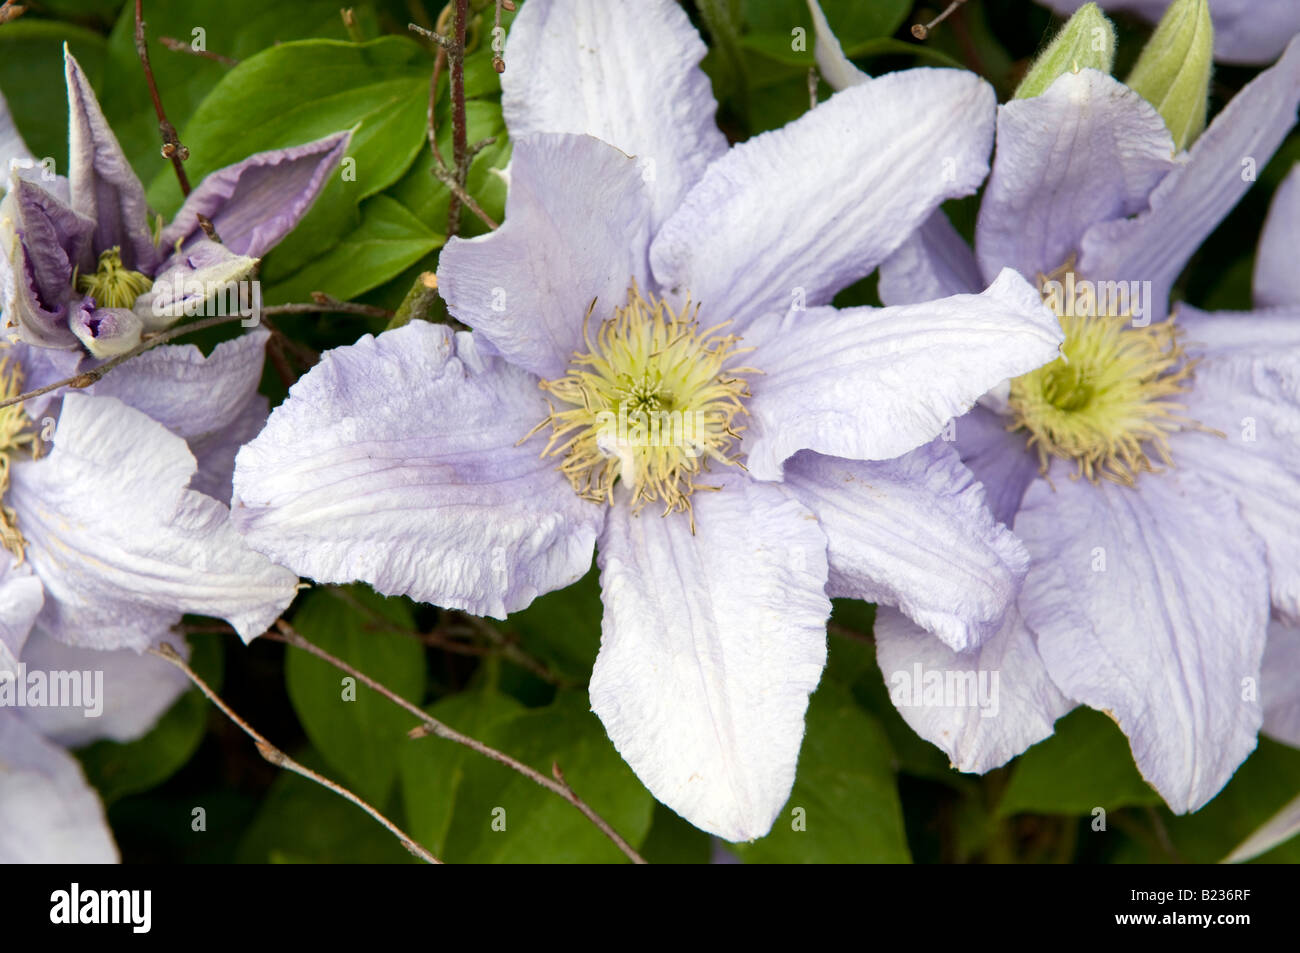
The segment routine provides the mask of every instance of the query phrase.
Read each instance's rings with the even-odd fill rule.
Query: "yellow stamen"
[[[34,457],[39,453],[39,444],[34,426],[23,410],[23,404],[15,404],[0,408],[0,501],[8,490],[12,455],[16,452],[25,452]],[[12,509],[0,503],[0,544],[21,562],[24,556],[25,541],[17,525],[16,515]],[[8,355],[0,358],[0,399],[12,398],[23,392],[23,374],[15,359]]]
[[[732,366],[728,363],[741,352],[739,336],[722,334],[727,322],[701,331],[697,321],[698,309],[687,301],[678,314],[663,299],[642,296],[633,282],[626,303],[600,325],[593,340],[589,327],[594,300],[584,320],[585,353],[576,353],[565,377],[541,382],[540,387],[570,409],[554,410],[528,436],[549,425],[553,431],[543,454],[564,457],[559,467],[581,498],[612,505],[615,483],[620,479],[632,489],[632,505],[638,510],[648,502],[663,502],[665,514],[684,511],[693,517],[691,497],[696,490],[716,490],[720,487],[695,483],[710,461],[742,467],[737,452],[743,427],[736,418],[747,413],[743,402],[750,396],[746,380],[740,374],[757,372],[752,368]]]
[[[91,296],[99,307],[112,308],[131,308],[139,296],[150,290],[153,284],[151,279],[139,272],[125,268],[120,258],[120,247],[116,246],[100,253],[97,270],[91,274],[78,276],[76,286],[80,292]]]

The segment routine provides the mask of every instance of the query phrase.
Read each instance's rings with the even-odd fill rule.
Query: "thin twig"
[[[183,195],[188,196],[192,190],[181,162],[189,157],[189,151],[180,141],[174,127],[167,118],[160,96],[149,59],[146,37],[146,25],[143,19],[142,8],[142,0],[135,0],[135,42],[137,53],[143,68],[159,124],[159,129],[163,140],[162,155],[171,161]]]
[[[397,704],[423,723],[407,733],[414,739],[432,735],[461,745],[510,768],[563,798],[579,810],[634,863],[645,864],[645,859],[593,809],[581,799],[553,765],[557,778],[553,780],[509,755],[457,731],[349,664],[320,648],[296,632],[291,625],[281,619],[276,622],[276,630],[267,632],[263,637],[285,643],[308,652],[326,662]]]
[[[407,851],[418,858],[432,864],[442,863],[436,856],[414,840],[376,809],[345,787],[305,767],[273,745],[228,706],[184,660],[170,644],[163,642],[156,648],[150,648],[149,652],[172,664],[184,673],[222,713],[254,741],[260,755],[271,764],[293,772],[328,789],[358,806],[392,833]]]
[[[467,128],[464,85],[464,65],[465,43],[468,13],[468,0],[452,0],[453,13],[452,30],[453,45],[447,49],[452,103],[452,144],[455,181],[460,187],[460,191],[453,190],[449,203],[447,237],[458,235],[461,198],[467,178],[469,160],[467,154]]]
[[[190,43],[168,36],[161,36],[157,39],[161,45],[170,50],[186,53],[213,61],[225,66],[230,67],[238,65],[240,60],[214,52],[195,48]]]

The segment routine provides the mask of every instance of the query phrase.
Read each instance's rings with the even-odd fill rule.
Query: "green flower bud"
[[[1213,53],[1213,31],[1208,0],[1175,0],[1167,10],[1141,54],[1126,83],[1155,107],[1165,121],[1179,150],[1188,148],[1205,127]]]
[[[1101,12],[1095,3],[1089,2],[1078,10],[1036,60],[1015,92],[1015,98],[1029,98],[1043,94],[1056,79],[1067,72],[1076,72],[1084,68],[1093,68],[1106,73],[1111,71],[1115,49],[1115,31],[1113,25]]]

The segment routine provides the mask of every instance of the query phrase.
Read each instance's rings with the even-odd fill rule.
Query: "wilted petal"
[[[544,438],[518,444],[549,412],[534,377],[495,358],[482,358],[471,335],[454,336],[447,327],[419,321],[332,351],[290,390],[290,398],[273,412],[264,431],[237,456],[233,517],[252,546],[319,582],[365,581],[381,592],[500,618],[527,606],[536,596],[573,583],[589,570],[594,542],[605,511],[602,506],[580,499],[556,469],[556,460],[539,457]]]
[[[887,305],[917,304],[964,293],[978,293],[985,285],[973,252],[951,224],[942,210],[938,208],[905,242],[880,264],[878,289],[881,301]]]
[[[1023,546],[987,509],[984,492],[950,446],[938,441],[892,460],[880,462],[849,461],[802,452],[788,462],[783,486],[818,517],[827,538],[830,571],[827,592],[834,597],[850,597],[897,607],[957,652],[973,648],[998,631],[1023,582],[1028,558]]]
[[[119,858],[98,797],[88,785],[76,760],[68,753],[44,739],[12,711],[0,710],[0,864],[59,863],[116,863]]]
[[[1195,811],[1215,795],[1254,748],[1263,713],[1255,693],[1244,690],[1243,678],[1258,679],[1268,617],[1268,583],[1263,544],[1244,522],[1230,496],[1188,473],[1141,474],[1136,488],[1080,480],[1034,481],[1013,528],[1031,552],[1031,565],[1019,605],[1053,681],[1069,697],[1110,714],[1128,736],[1138,768],[1176,813]]]
[[[485,338],[507,360],[544,378],[561,377],[581,343],[584,317],[595,299],[594,321],[599,322],[625,303],[631,280],[647,288],[650,199],[635,162],[610,145],[585,135],[537,135],[514,142],[504,224],[498,230],[472,240],[451,239],[441,254],[438,271],[439,290],[452,314]]]
[[[127,649],[104,651],[67,645],[38,631],[31,638],[22,659],[28,671],[81,673],[79,705],[64,707],[32,707],[22,710],[22,718],[53,742],[68,747],[78,747],[102,739],[124,743],[138,739],[149,731],[190,685],[187,676],[173,665],[156,656]],[[181,637],[173,635],[164,639],[186,659],[190,651]]]
[[[713,120],[717,107],[708,78],[698,65],[707,50],[679,3],[666,0],[613,4],[607,0],[533,1],[523,6],[510,29],[505,56],[509,66],[502,76],[502,106],[512,139],[536,133],[584,133],[603,140],[637,159],[653,199],[652,225],[656,228],[675,208],[709,163],[727,151],[727,142]]]
[[[1300,37],[1296,37],[1276,65],[1262,72],[1236,95],[1196,141],[1183,164],[1166,176],[1149,196],[1150,209],[1133,218],[1095,224],[1083,236],[1080,272],[1095,280],[1148,280],[1152,282],[1150,320],[1163,319],[1171,286],[1193,253],[1244,195],[1296,121],[1300,92]]]
[[[1274,619],[1270,622],[1261,670],[1260,695],[1264,710],[1263,732],[1294,747],[1300,747],[1300,628]]]
[[[0,683],[15,671],[33,624],[43,604],[43,587],[27,565],[16,565],[10,554],[0,554]]]
[[[1055,358],[1062,338],[1059,323],[1029,284],[1008,268],[984,293],[892,308],[812,309],[762,321],[746,341],[758,346],[745,360],[764,373],[751,379],[750,430],[746,435],[747,466],[758,479],[778,479],[783,461],[802,448],[849,459],[889,459],[934,439],[948,421],[968,410],[982,394],[1005,379],[1021,375]]]
[[[209,174],[190,194],[173,220],[162,232],[161,247],[169,253],[179,240],[183,253],[195,242],[206,240],[197,216],[209,218],[223,245],[233,254],[250,258],[260,258],[290,232],[307,213],[346,151],[352,134],[343,131],[303,145],[261,152]],[[176,263],[173,255],[169,267]]]
[[[74,314],[71,326],[73,332],[94,358],[104,359],[120,356],[139,344],[144,327],[142,321],[132,310],[125,308],[96,308],[88,312],[84,310]]]
[[[37,626],[69,644],[105,649],[128,648],[140,650],[167,633],[184,612],[226,618],[246,641],[260,635],[297,594],[297,577],[249,549],[237,535],[225,507],[204,494],[187,489],[197,465],[184,442],[151,419],[114,398],[66,394],[49,456],[14,464],[7,504],[14,509],[26,541],[26,556],[45,586],[46,598]]]
[[[892,608],[877,609],[874,630],[878,662],[895,705],[908,724],[919,735],[945,751],[956,770],[981,774],[1000,766],[1053,733],[1054,721],[1075,706],[1054,685],[1037,651],[1036,645],[1018,610],[1012,608],[1000,629],[974,651],[956,653]],[[927,697],[927,676],[931,684],[952,685],[952,693]]]
[[[1259,308],[1288,306],[1300,309],[1300,270],[1297,266],[1297,251],[1300,247],[1300,162],[1292,170],[1275,193],[1259,243],[1253,281],[1254,303]]]
[[[1175,464],[1214,482],[1238,501],[1245,520],[1266,545],[1273,605],[1294,622],[1300,623],[1300,464],[1300,308],[1250,313],[1206,313],[1181,305],[1176,320],[1186,329],[1190,349],[1204,360],[1197,366],[1194,384],[1185,399],[1187,416],[1216,433],[1185,431],[1169,441]]]
[[[163,330],[187,315],[210,314],[219,306],[221,313],[241,313],[254,322],[260,318],[260,286],[249,284],[241,286],[252,274],[258,263],[257,259],[234,253],[224,245],[202,238],[168,261],[151,288],[137,299],[132,308],[149,331]]]
[[[699,828],[734,842],[764,836],[791,793],[809,695],[818,682],[826,657],[826,542],[812,513],[774,487],[729,474],[715,481],[723,490],[694,495],[695,534],[683,513],[664,518],[650,508],[634,516],[625,498],[612,508],[599,548],[604,613],[601,647],[590,682],[591,704],[620,753],[654,796]]]
[[[1005,266],[1014,267],[1030,280],[1059,268],[1078,250],[1082,236],[1092,224],[1128,217],[1146,208],[1148,196],[1163,176],[1176,167],[1173,141],[1163,119],[1149,103],[1122,83],[1093,68],[1062,74],[1043,95],[1012,101],[999,107],[996,154],[981,206],[976,235],[977,256],[986,277]]]
[[[161,257],[151,235],[148,207],[143,187],[127,160],[115,135],[105,119],[91,86],[76,60],[65,48],[65,69],[70,117],[69,139],[71,207],[96,224],[92,244],[83,250],[79,265],[84,272],[94,271],[96,253],[118,246],[124,267],[147,274],[153,274]]]
[[[12,187],[0,204],[0,304],[6,327],[17,328],[24,339],[43,347],[74,348],[78,342],[69,327],[69,313],[81,309],[81,300],[71,285],[78,256],[88,245],[93,223],[74,212],[59,197],[20,175],[11,178]]]
[[[785,314],[794,305],[826,305],[838,291],[868,274],[946,199],[972,194],[987,173],[995,97],[991,87],[972,73],[955,70],[918,69],[892,73],[843,91],[782,128],[755,136],[713,163],[659,232],[651,248],[652,269],[660,284],[702,303],[706,322],[732,319],[738,332],[765,313]]]

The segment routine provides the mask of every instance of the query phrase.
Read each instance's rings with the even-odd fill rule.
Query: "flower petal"
[[[996,154],[981,206],[976,235],[977,255],[986,277],[1009,265],[1030,279],[1053,272],[1078,250],[1081,237],[1093,224],[1127,217],[1145,209],[1150,192],[1175,165],[1173,140],[1160,114],[1138,94],[1115,79],[1093,68],[1062,74],[1042,95],[1012,101],[999,107]]]
[[[617,749],[654,796],[701,829],[731,841],[751,840],[767,833],[793,786],[808,697],[818,682],[826,657],[825,623],[831,607],[824,591],[826,542],[812,513],[774,487],[726,474],[720,492],[694,495],[695,534],[683,513],[664,517],[648,509],[635,516],[624,497],[612,509],[598,550],[605,613],[601,647],[590,682],[591,703]]]
[[[69,138],[69,179],[72,208],[96,224],[92,243],[84,249],[79,263],[83,271],[94,271],[96,253],[118,246],[123,266],[152,276],[161,258],[150,231],[149,211],[143,186],[128,162],[115,135],[104,117],[89,81],[73,56],[65,49],[65,69],[70,117]]]
[[[1255,305],[1260,308],[1289,306],[1300,309],[1300,270],[1296,266],[1296,249],[1300,247],[1300,163],[1297,163],[1274,195],[1259,243],[1253,282]]]
[[[880,265],[878,290],[881,300],[887,305],[917,304],[959,294],[978,293],[985,285],[973,252],[949,221],[942,209],[937,209],[907,240]]]
[[[93,357],[103,359],[120,356],[139,344],[144,327],[142,321],[132,310],[125,308],[96,308],[88,312],[83,310],[75,314],[70,324],[73,332]]]
[[[1175,465],[1210,480],[1238,500],[1245,520],[1266,545],[1273,605],[1294,622],[1300,623],[1300,456],[1300,308],[1248,313],[1207,313],[1182,305],[1176,319],[1187,331],[1189,350],[1201,358],[1191,391],[1185,399],[1187,416],[1219,434],[1185,430],[1169,441]]]
[[[874,633],[879,665],[898,711],[917,734],[944,750],[956,770],[982,774],[998,767],[1053,733],[1055,720],[1075,707],[1052,683],[1031,634],[1017,610],[1012,608],[1000,629],[976,650],[956,653],[895,610],[881,607],[876,614]],[[952,694],[934,695],[932,685],[952,685]]]
[[[897,607],[955,651],[970,650],[997,632],[1019,591],[1027,568],[1028,553],[1005,526],[995,521],[985,503],[985,494],[950,445],[937,441],[895,459],[881,462],[849,461],[802,452],[788,462],[783,486],[818,517],[827,538],[830,570],[827,591],[832,597],[850,597]]]
[[[43,738],[12,711],[0,710],[0,864],[57,863],[116,863],[119,857],[98,797],[85,780],[77,760]]]
[[[50,455],[13,465],[7,504],[15,510],[30,564],[45,586],[45,602],[37,627],[68,644],[105,649],[142,649],[165,634],[184,612],[220,617],[229,621],[246,641],[260,635],[297,594],[297,577],[246,547],[230,523],[228,509],[206,495],[186,489],[195,471],[195,461],[183,441],[143,414],[112,398],[66,394]]]
[[[943,69],[915,69],[891,73],[837,94],[781,129],[763,133],[737,146],[711,166],[659,232],[651,248],[651,266],[660,284],[702,303],[707,324],[730,318],[739,332],[760,315],[785,313],[802,298],[808,306],[827,304],[836,292],[868,274],[946,199],[971,194],[986,176],[995,98],[990,86],[970,72]]]
[[[89,242],[94,223],[75,212],[57,196],[22,176],[11,178],[12,187],[0,203],[0,304],[6,327],[17,327],[22,338],[45,348],[77,348],[77,340],[69,326],[69,315],[81,308],[81,297],[75,293],[71,283],[76,265]]]
[[[15,565],[13,558],[7,553],[0,557],[0,683],[13,674],[27,642],[30,632],[43,603],[43,589],[39,579],[32,575],[29,565]]]
[[[498,618],[527,606],[538,595],[572,584],[588,570],[605,507],[579,498],[551,460],[539,457],[542,438],[518,445],[549,412],[534,377],[495,358],[482,357],[471,334],[455,335],[446,327],[417,320],[406,326],[332,351],[291,389],[289,399],[272,413],[264,431],[237,456],[233,516],[252,547],[320,582],[366,581],[379,591]]]
[[[831,88],[837,91],[866,82],[871,77],[852,63],[844,53],[839,41],[834,35],[824,14],[817,0],[808,0],[809,10],[813,21],[815,37],[814,52],[818,70],[821,76]]]
[[[170,252],[180,242],[182,252],[206,237],[197,220],[200,214],[210,219],[223,245],[236,255],[258,259],[283,239],[307,213],[346,151],[351,138],[350,132],[340,132],[303,145],[261,152],[210,174],[192,191],[173,220],[162,232],[161,248]]]
[[[1256,169],[1262,169],[1296,121],[1300,94],[1300,37],[1295,38],[1278,64],[1262,72],[1234,97],[1194,144],[1185,163],[1166,176],[1150,195],[1149,209],[1134,218],[1094,224],[1083,236],[1080,272],[1097,280],[1148,280],[1152,282],[1150,320],[1163,319],[1170,289],[1189,258],[1254,183]]]
[[[538,135],[514,142],[504,224],[494,232],[471,240],[452,238],[441,253],[438,271],[439,289],[453,315],[471,327],[509,361],[544,378],[561,377],[581,343],[584,316],[595,299],[597,321],[625,302],[631,281],[647,288],[650,204],[645,185],[634,161],[596,138],[573,135]]]
[[[986,489],[989,507],[997,520],[1011,527],[1028,486],[1040,474],[1037,456],[1028,449],[1026,432],[1009,432],[1006,428],[1006,418],[982,406],[977,406],[954,422],[956,445],[963,462]]]
[[[151,654],[141,654],[129,649],[105,651],[67,645],[37,631],[31,638],[22,659],[27,671],[86,673],[91,677],[91,695],[84,694],[88,686],[82,685],[81,705],[74,707],[30,707],[22,711],[22,718],[53,742],[68,747],[79,747],[101,739],[124,743],[138,739],[154,727],[158,720],[190,685],[187,676],[173,665]],[[172,634],[165,641],[187,659],[190,651],[182,639]]]
[[[25,143],[15,123],[11,112],[2,94],[0,94],[0,189],[3,189],[3,182],[7,177],[11,161],[16,159],[21,162],[32,161],[34,157]]]
[[[1274,619],[1270,622],[1261,671],[1260,694],[1264,710],[1263,732],[1294,747],[1300,747],[1300,628]]]
[[[529,0],[511,26],[505,56],[509,66],[502,76],[502,106],[512,139],[537,133],[584,133],[604,141],[637,158],[653,197],[652,223],[655,228],[677,207],[685,193],[699,178],[708,164],[726,152],[728,143],[713,121],[717,107],[708,78],[698,65],[707,50],[680,5],[670,0],[645,0],[629,4],[612,4],[604,0]]]
[[[947,421],[967,411],[982,394],[1003,380],[1027,372],[1055,358],[1062,338],[1059,323],[1032,287],[1009,268],[983,293],[894,308],[814,309],[760,322],[746,341],[758,346],[746,361],[764,373],[751,379],[750,430],[746,435],[747,466],[758,479],[779,479],[783,461],[802,448],[849,459],[890,459],[937,437]]]
[[[1192,812],[1213,798],[1255,746],[1263,712],[1253,693],[1243,692],[1243,678],[1258,678],[1268,616],[1267,574],[1263,545],[1241,518],[1231,497],[1189,473],[1142,474],[1135,489],[1106,483],[1096,486],[1083,480],[1034,481],[1014,528],[1031,552],[1031,563],[1020,606],[1054,682],[1068,696],[1111,715],[1128,737],[1139,770],[1176,813]]]
[[[147,329],[155,331],[169,327],[188,314],[240,313],[254,322],[260,319],[261,296],[259,284],[245,281],[254,273],[258,259],[235,254],[227,247],[204,237],[190,243],[187,248],[167,261],[149,290],[135,300],[133,308]]]

